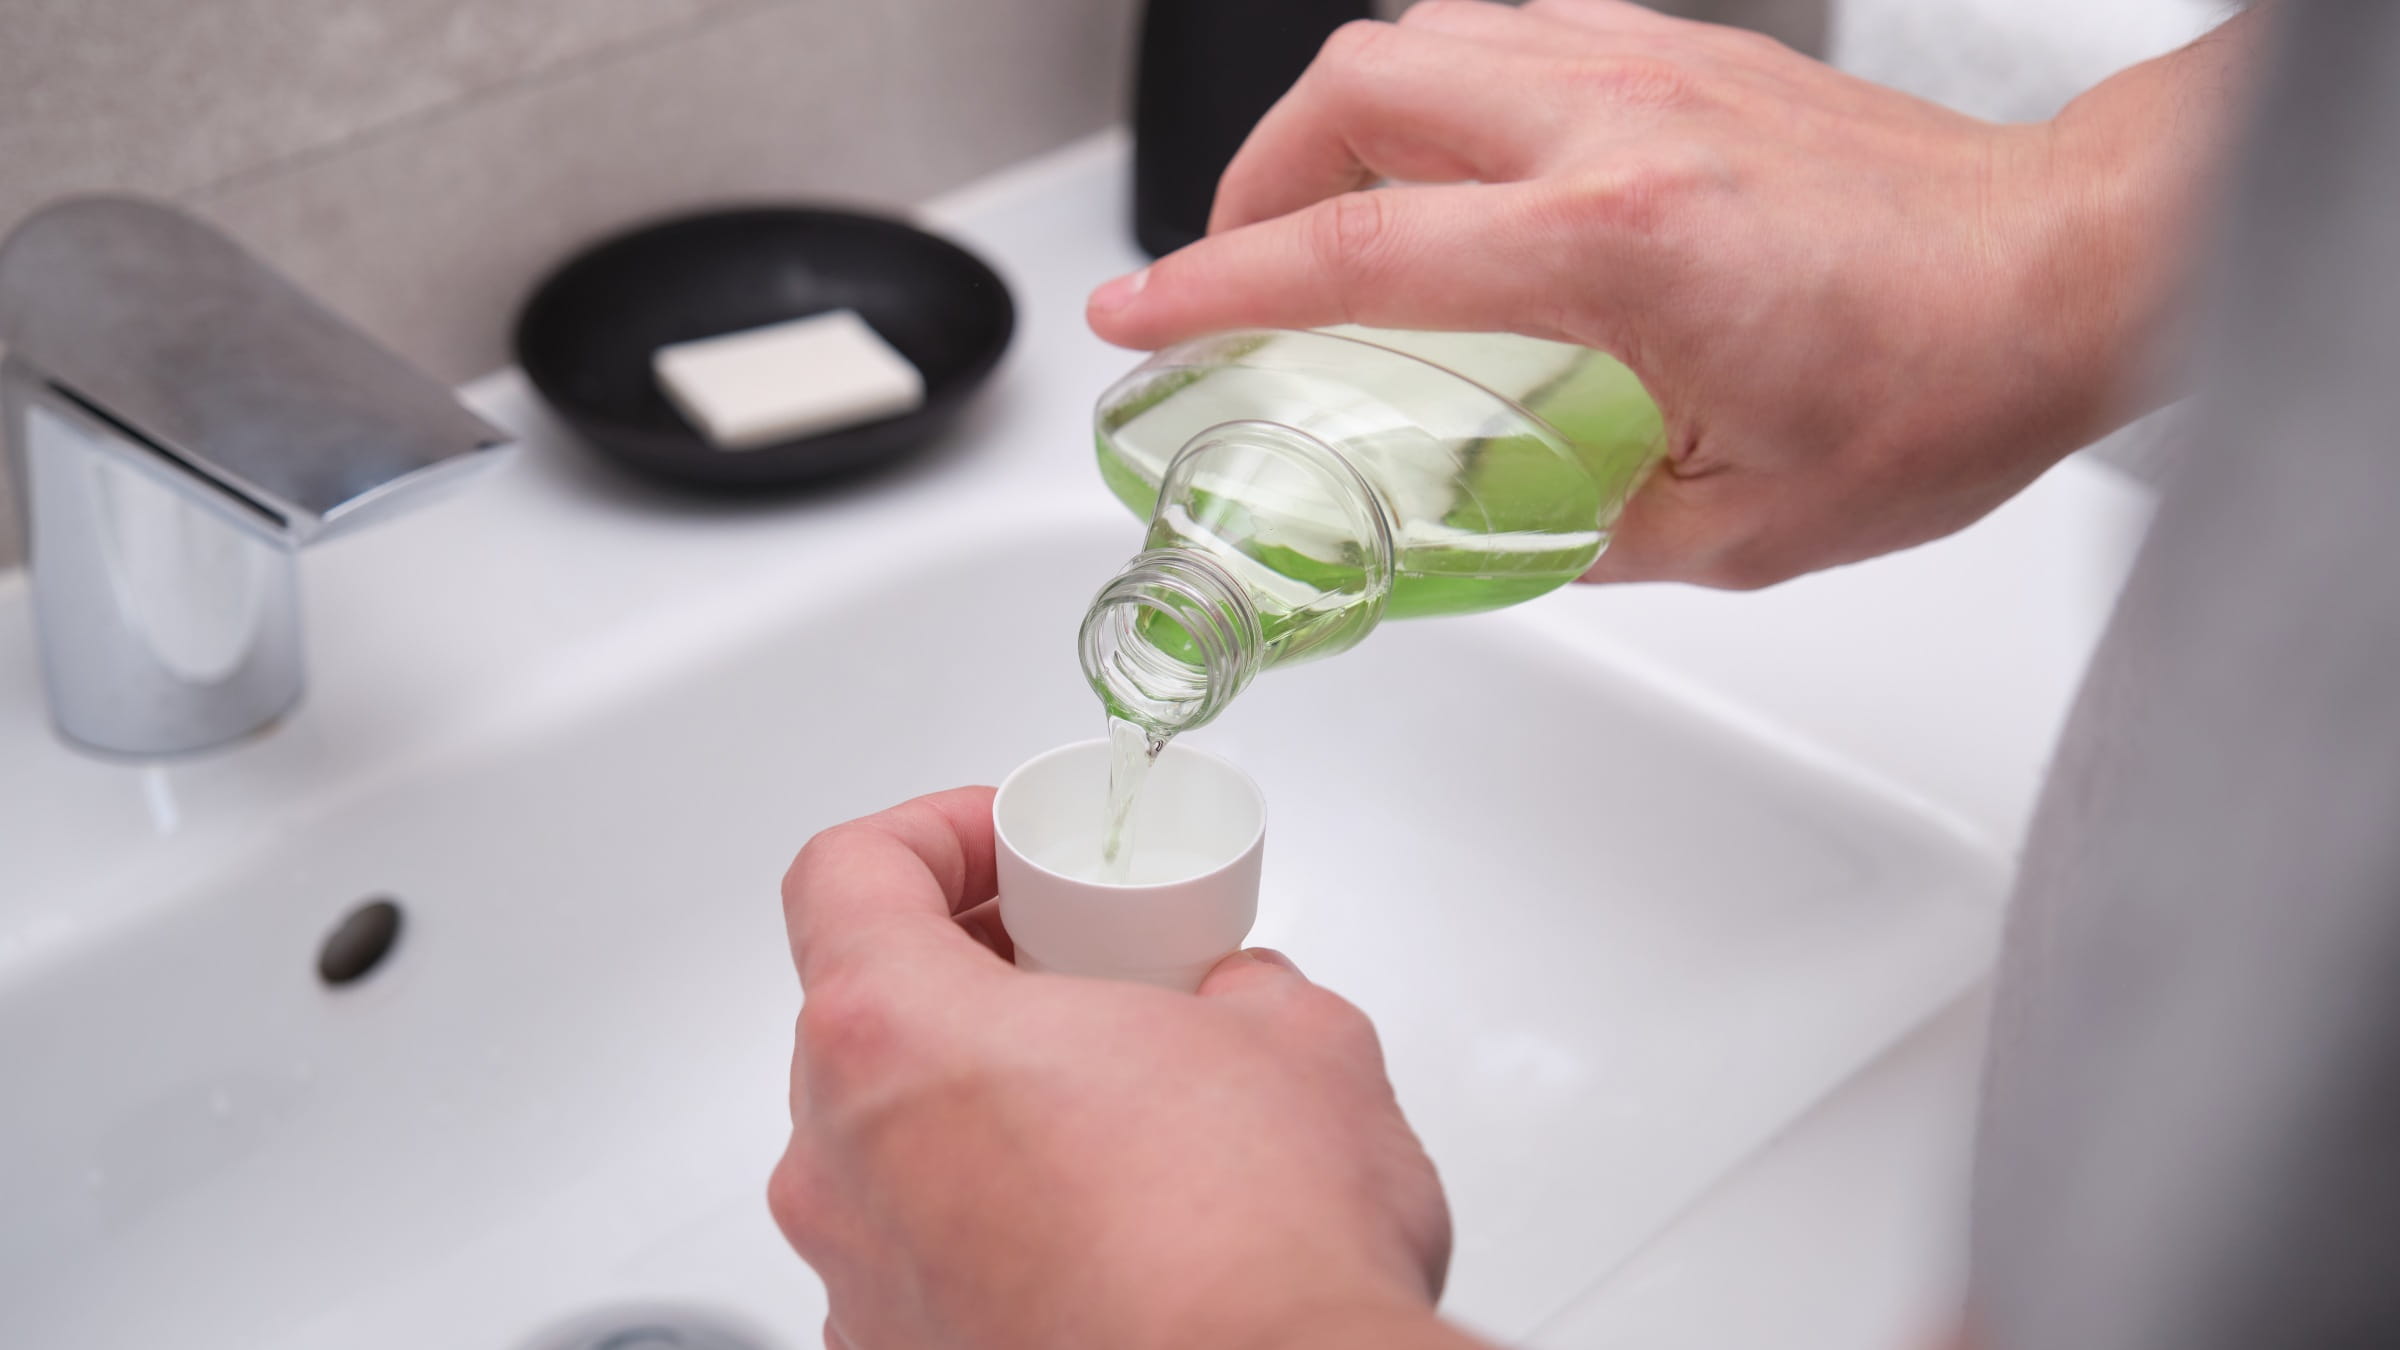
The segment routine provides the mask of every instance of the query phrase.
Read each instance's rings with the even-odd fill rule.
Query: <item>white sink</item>
[[[809,832],[920,791],[995,778],[1030,753],[1095,730],[1067,640],[1083,601],[1135,532],[1110,516],[1065,515],[825,591],[760,639],[526,734],[439,756],[315,812],[208,876],[159,920],[95,942],[0,991],[0,1050],[14,1107],[0,1154],[0,1340],[57,1346],[516,1346],[553,1321],[611,1302],[677,1300],[732,1310],[793,1347],[811,1344],[818,1296],[768,1224],[760,1191],[784,1129],[783,1080],[797,990],[787,967],[774,883]],[[1271,804],[1264,938],[1376,1016],[1406,1105],[1447,1178],[1460,1227],[1451,1309],[1479,1327],[1520,1336],[1628,1252],[1752,1146],[1969,981],[1987,955],[2000,868],[1933,820],[1831,766],[1689,707],[1527,616],[1389,629],[1349,658],[1265,679],[1207,740],[1257,773]],[[343,990],[315,978],[317,939],[356,901],[392,897],[408,924],[386,968]]]

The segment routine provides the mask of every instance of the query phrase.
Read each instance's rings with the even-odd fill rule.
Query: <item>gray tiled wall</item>
[[[1119,116],[1135,0],[311,0],[11,0],[0,22],[0,233],[41,202],[72,191],[131,190],[178,199],[209,217],[425,369],[458,381],[506,362],[506,325],[527,284],[578,242],[631,220],[705,201],[803,195],[899,206],[1099,127]],[[15,517],[0,474],[0,567],[16,558]]]

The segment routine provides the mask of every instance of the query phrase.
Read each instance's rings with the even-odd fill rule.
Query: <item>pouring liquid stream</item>
[[[1133,858],[1132,817],[1144,781],[1168,738],[1155,736],[1131,720],[1112,716],[1107,726],[1111,752],[1108,804],[1102,851],[1101,881],[1115,885],[1130,884]]]

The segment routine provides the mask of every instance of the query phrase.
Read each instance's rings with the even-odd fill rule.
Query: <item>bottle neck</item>
[[[1079,651],[1084,674],[1113,715],[1135,722],[1158,740],[1212,721],[1253,678],[1266,661],[1267,640],[1258,610],[1236,578],[1206,553],[1191,549],[1153,548],[1134,557],[1095,597],[1079,632]]]

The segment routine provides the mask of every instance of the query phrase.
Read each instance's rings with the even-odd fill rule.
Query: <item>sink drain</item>
[[[577,1320],[573,1325],[536,1342],[529,1350],[771,1350],[766,1341],[705,1315],[678,1309],[646,1309],[599,1314]]]
[[[396,902],[387,897],[373,897],[350,911],[323,939],[318,956],[317,969],[320,980],[328,987],[337,988],[360,981],[380,967],[396,946],[403,926],[403,914]]]

